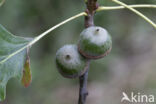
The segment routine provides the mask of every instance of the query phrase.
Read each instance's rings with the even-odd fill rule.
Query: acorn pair
[[[87,60],[92,59],[98,59],[103,57],[107,55],[111,50],[112,46],[112,42],[111,37],[107,31],[104,28],[96,26],[92,26],[85,29],[81,32],[79,41],[78,45],[66,45],[59,49],[56,54],[56,64],[58,69],[61,74],[62,75],[67,78],[76,78],[82,75],[86,72],[88,65],[89,61]]]

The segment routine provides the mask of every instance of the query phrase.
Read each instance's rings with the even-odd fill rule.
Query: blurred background
[[[130,11],[125,9],[126,10],[120,10],[104,11],[96,13],[95,20],[95,24],[103,27],[107,29],[112,36],[113,42],[113,48],[111,53],[106,57],[100,60],[92,61],[89,73],[88,85],[89,95],[87,99],[87,104],[127,104],[126,102],[122,103],[120,102],[122,97],[122,92],[126,92],[129,96],[132,91],[136,94],[139,93],[148,95],[151,94],[156,96],[156,30],[150,25],[142,19]],[[55,65],[55,54],[57,50],[61,47],[66,44],[76,44],[78,40],[80,32],[84,29],[84,19],[85,18],[81,17],[60,27],[45,37],[37,43],[32,47],[30,57],[31,55],[32,84],[28,88],[24,88],[16,79],[11,79],[7,86],[7,96],[5,101],[0,103],[1,104],[77,104],[79,89],[79,79],[67,79],[62,77],[58,72]],[[80,12],[85,10],[85,5],[83,0],[6,0],[5,4],[0,8],[0,23],[12,33],[19,36],[30,37],[35,37],[49,28],[62,21]],[[121,0],[128,4],[156,4],[156,0]],[[155,9],[138,9],[143,13],[149,17],[156,22],[156,14]],[[98,0],[99,4],[107,6],[116,5],[109,0]]]

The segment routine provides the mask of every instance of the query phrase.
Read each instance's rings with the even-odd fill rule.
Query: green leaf
[[[6,86],[9,79],[14,77],[19,79],[20,80],[22,79],[23,73],[23,68],[26,60],[27,54],[27,48],[26,48],[22,50],[17,53],[17,50],[21,49],[21,48],[26,46],[31,40],[30,38],[27,38],[15,36],[13,35],[9,32],[1,25],[0,26],[0,101],[4,100],[6,95]],[[16,51],[16,54],[12,54],[15,53]]]
[[[4,4],[5,0],[0,0],[0,6],[2,6]]]

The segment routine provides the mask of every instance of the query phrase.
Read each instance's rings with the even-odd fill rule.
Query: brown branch
[[[98,7],[97,0],[88,0],[86,3],[87,10],[86,8],[87,17],[86,15],[85,18],[85,28],[92,26],[94,26],[94,15],[96,11],[96,10]],[[90,64],[88,64],[88,68],[86,72],[84,73],[85,74],[79,77],[80,86],[79,95],[79,99],[78,104],[85,104],[87,95],[88,95],[87,87],[88,73]]]

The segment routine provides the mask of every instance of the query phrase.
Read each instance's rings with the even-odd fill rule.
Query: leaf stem
[[[114,10],[125,9],[127,7],[121,6],[101,6],[95,11],[100,12],[98,11],[109,10]],[[128,5],[129,7],[136,8],[156,8],[156,5],[152,5],[151,3],[151,5],[145,4],[142,4],[138,5]]]
[[[57,28],[66,23],[77,18],[81,16],[85,16],[88,15],[84,12],[83,12],[81,13],[80,13],[67,19],[60,23],[54,26],[43,33],[36,37],[33,41],[29,43],[29,46],[33,45],[35,43],[45,36],[46,35]]]
[[[132,7],[131,7],[128,5],[118,0],[111,0],[114,2],[125,7],[126,8],[130,10],[136,14],[141,17],[150,24],[156,29],[156,24],[146,16]]]
[[[86,16],[87,14],[84,12],[82,12],[78,14],[69,18],[54,26],[49,29],[38,36],[31,41],[25,46],[16,51],[9,55],[4,59],[1,61],[0,60],[0,64],[4,63],[5,62],[12,57],[18,53],[29,47],[30,47],[45,36],[52,31],[64,24],[65,24],[70,21],[82,16]]]

